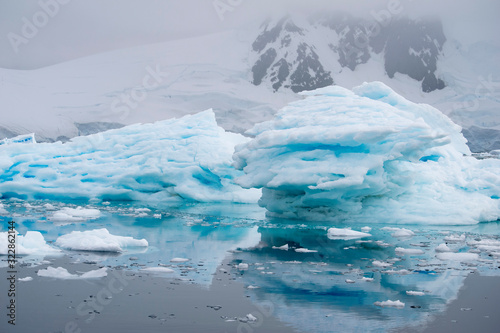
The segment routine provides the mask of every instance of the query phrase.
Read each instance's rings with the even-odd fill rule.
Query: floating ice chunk
[[[412,296],[424,296],[425,294],[424,292],[416,291],[406,291],[406,294]]]
[[[383,230],[388,231],[392,231],[394,232],[390,235],[397,238],[408,238],[414,236],[415,234],[414,232],[408,229],[404,228],[386,227],[384,227],[380,229]]]
[[[239,263],[237,267],[240,270],[247,270],[249,267],[249,265],[245,263]]]
[[[16,255],[44,255],[57,254],[61,252],[60,250],[52,247],[46,243],[44,237],[40,232],[36,231],[27,231],[25,235],[17,235],[15,240],[16,248]],[[0,235],[0,255],[6,255],[9,253],[8,250],[9,243],[8,232],[2,232]]]
[[[447,252],[452,252],[452,250],[444,243],[442,243],[438,245],[435,249],[436,252],[442,252],[440,253]]]
[[[262,191],[255,189],[244,189],[234,183],[234,179],[243,174],[232,166],[234,146],[250,140],[242,135],[228,132],[218,126],[212,109],[207,111],[177,119],[171,119],[150,124],[137,124],[92,135],[74,138],[66,143],[42,143],[26,145],[0,145],[0,174],[4,175],[0,185],[0,194],[4,195],[53,198],[97,199],[103,201],[118,200],[171,201],[191,201],[210,202],[219,201],[242,202],[256,202]],[[59,218],[68,218],[63,215]]]
[[[345,282],[349,284],[354,284],[355,282],[355,281],[350,279],[346,279]]]
[[[170,262],[175,263],[183,263],[188,261],[191,259],[184,258],[180,258],[176,257],[178,258],[174,258],[170,260]]]
[[[56,210],[55,206],[51,205],[53,204],[47,203],[43,205],[44,208],[49,211],[54,210]]]
[[[377,260],[375,260],[372,262],[373,266],[377,267],[381,267],[383,268],[388,267],[393,265],[393,263],[390,263]]]
[[[162,215],[160,214],[154,214],[153,217],[157,219],[161,219],[162,217]]]
[[[255,125],[248,133],[255,138],[236,147],[234,157],[236,167],[246,173],[236,181],[246,188],[262,188],[261,205],[267,209],[269,215],[320,220],[327,218],[350,222],[426,223],[443,224],[473,224],[482,221],[493,221],[500,217],[499,193],[500,185],[500,159],[478,160],[472,156],[459,127],[438,110],[428,105],[413,103],[400,96],[380,82],[372,82],[349,90],[336,86],[303,93],[307,98],[292,103],[279,111],[272,120]]]
[[[259,289],[260,287],[252,285],[250,285],[246,288],[249,289]]]
[[[289,250],[289,246],[290,245],[286,244],[278,247],[277,246],[273,246],[272,249],[284,250],[288,251]]]
[[[445,252],[443,253],[439,253],[435,256],[439,259],[442,260],[463,261],[474,261],[479,259],[479,255],[476,253],[457,253]]]
[[[59,279],[86,279],[99,278],[107,276],[107,268],[105,267],[99,269],[86,272],[80,275],[76,274],[72,274],[68,272],[65,268],[61,267],[55,268],[49,267],[46,269],[42,269],[37,272],[37,275],[43,277],[49,277]]]
[[[24,278],[19,278],[18,281],[24,282],[28,282],[33,280],[33,278],[29,276],[28,276]]]
[[[157,273],[173,273],[175,272],[173,269],[165,267],[147,267],[140,270],[150,272]]]
[[[391,274],[401,275],[405,275],[412,274],[412,272],[406,269],[402,269],[398,270],[388,270],[382,271],[382,273]]]
[[[333,239],[339,239],[346,240],[360,238],[373,236],[370,234],[365,232],[361,232],[353,230],[350,229],[352,228],[329,228],[327,232],[327,234],[328,238]]]
[[[68,250],[83,251],[110,252],[122,252],[124,248],[133,247],[147,247],[148,243],[145,239],[137,240],[131,237],[117,236],[110,234],[107,229],[103,228],[104,229],[99,229],[84,231],[74,231],[69,234],[58,237],[55,244],[60,247]]]
[[[469,245],[474,246],[486,245],[493,246],[500,246],[500,240],[494,239],[482,239],[478,241],[474,240],[468,242]]]
[[[424,251],[420,249],[414,249],[398,247],[395,250],[396,253],[401,255],[420,255],[424,254]]]
[[[406,304],[398,300],[395,301],[389,300],[385,301],[378,301],[373,304],[380,307],[388,307],[403,308],[405,305]]]
[[[96,219],[101,216],[101,212],[97,209],[92,209],[79,207],[75,208],[66,207],[56,212],[54,212],[50,219],[51,220],[57,222],[78,222],[85,221],[91,219]]]
[[[367,233],[371,231],[372,229],[371,227],[367,226],[363,227],[361,229],[362,232],[366,232]]]
[[[374,280],[374,278],[362,277],[361,280],[364,281],[369,282],[373,282]]]
[[[452,234],[454,235],[449,235],[445,237],[444,238],[445,241],[452,242],[464,242],[466,238],[465,234],[460,235]]]
[[[312,250],[305,248],[297,248],[296,247],[295,252],[304,253],[314,253],[319,251],[316,250]]]

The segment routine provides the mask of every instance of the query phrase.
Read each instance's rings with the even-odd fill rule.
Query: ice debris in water
[[[80,275],[76,274],[72,274],[68,272],[65,268],[61,267],[56,268],[50,267],[45,268],[47,269],[42,269],[37,272],[37,275],[43,277],[49,277],[59,279],[86,279],[99,278],[107,276],[107,268],[105,267],[99,269],[86,272]]]
[[[374,303],[374,305],[382,307],[388,307],[403,308],[405,305],[406,304],[398,300],[395,301],[389,300],[386,301],[378,301]]]
[[[50,219],[55,222],[79,222],[91,219],[96,219],[100,217],[102,213],[98,209],[77,207],[77,208],[64,207],[61,210],[54,212]]]
[[[350,229],[352,228],[333,228],[333,227],[328,229],[327,234],[328,238],[333,239],[342,239],[346,240],[360,238],[369,237],[372,235],[370,234],[365,232],[361,232],[353,230]]]
[[[68,234],[61,236],[56,240],[55,245],[68,250],[83,251],[110,252],[122,252],[124,248],[131,247],[147,247],[148,243],[146,239],[137,240],[131,237],[117,236],[110,234],[108,230],[104,228],[98,229],[83,231],[74,231]]]
[[[58,249],[54,248],[47,244],[43,236],[40,232],[36,231],[27,231],[25,235],[16,235],[16,255],[39,255],[56,254],[62,251]],[[0,232],[0,255],[8,255],[9,246],[9,241],[8,232]]]
[[[335,85],[303,93],[308,98],[292,103],[278,112],[272,120],[255,125],[248,133],[254,136],[253,140],[237,145],[234,157],[236,167],[246,173],[236,181],[245,188],[262,188],[262,196],[259,203],[268,210],[269,215],[320,220],[326,217],[343,221],[403,223],[468,224],[495,220],[500,217],[500,159],[478,160],[472,156],[459,127],[438,110],[428,105],[412,103],[378,81],[357,86],[351,91]]]
[[[190,115],[177,119],[171,119],[150,124],[137,124],[88,136],[77,137],[64,144],[60,142],[19,145],[0,145],[0,194],[4,197],[14,197],[63,199],[140,200],[182,201],[187,200],[205,202],[221,201],[242,202],[256,202],[261,192],[255,189],[243,189],[232,180],[243,173],[232,166],[234,146],[250,140],[239,134],[227,132],[217,125],[213,111],[209,110],[194,115]]]

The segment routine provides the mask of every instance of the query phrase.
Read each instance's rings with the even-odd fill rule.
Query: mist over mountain
[[[297,92],[333,85],[351,88],[364,82],[381,81],[411,101],[433,105],[462,127],[473,151],[487,151],[500,148],[499,136],[500,72],[497,62],[500,46],[491,41],[489,33],[477,33],[475,42],[470,42],[473,30],[465,38],[459,26],[449,23],[452,12],[439,16],[421,15],[405,2],[400,3],[398,13],[385,2],[375,10],[366,9],[359,11],[322,2],[322,6],[310,6],[299,15],[296,9],[286,13],[277,5],[273,15],[255,14],[256,6],[243,3],[220,12],[214,11],[209,15],[221,14],[219,24],[228,22],[231,29],[207,29],[208,34],[196,35],[194,27],[190,31],[195,37],[179,34],[177,40],[173,34],[170,41],[113,50],[29,71],[0,69],[2,116],[0,134],[4,138],[34,132],[39,141],[67,140],[78,135],[86,135],[138,122],[150,122],[202,111],[213,107],[218,123],[228,130],[242,133],[258,122],[266,120],[287,103],[301,98]],[[154,86],[146,87],[141,83],[151,74],[156,80]],[[244,17],[246,9],[249,17],[239,25],[233,22]],[[27,47],[39,42],[35,39]]]
[[[264,81],[270,82],[274,90],[289,88],[295,92],[313,89],[333,84],[335,80],[335,73],[347,68],[354,72],[359,65],[367,63],[373,56],[382,55],[384,62],[384,68],[389,78],[393,78],[396,73],[404,74],[421,83],[422,91],[429,92],[444,88],[445,84],[437,75],[437,61],[441,54],[446,38],[440,21],[436,19],[414,20],[405,17],[393,19],[386,22],[353,17],[349,14],[332,12],[314,15],[300,24],[296,24],[292,17],[285,17],[276,22],[268,21],[262,25],[262,31],[251,46],[258,57],[252,69],[254,84],[259,85]],[[332,63],[332,59],[337,61]]]

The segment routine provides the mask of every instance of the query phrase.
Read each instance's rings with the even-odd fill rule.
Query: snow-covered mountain
[[[416,21],[405,18],[394,19],[384,25],[365,19],[355,18],[347,14],[334,13],[315,16],[299,25],[290,17],[283,18],[276,22],[268,21],[262,27],[262,31],[253,44],[253,51],[259,55],[252,69],[254,84],[259,85],[264,81],[270,82],[275,90],[282,88],[289,88],[295,92],[331,85],[335,80],[335,73],[345,68],[355,71],[358,65],[367,63],[373,55],[382,54],[385,71],[390,79],[397,73],[405,74],[417,81],[421,81],[422,91],[427,92],[445,88],[444,82],[436,76],[437,61],[446,40],[439,20],[426,20]],[[336,59],[338,63],[332,62],[331,59]]]
[[[291,101],[302,98],[295,92],[336,84],[350,89],[367,81],[381,81],[411,101],[433,105],[462,127],[473,151],[500,149],[500,67],[497,63],[500,53],[500,46],[482,41],[479,35],[477,44],[463,45],[458,42],[452,27],[444,25],[437,19],[413,19],[395,16],[391,20],[379,21],[375,18],[361,18],[342,13],[322,13],[305,17],[287,16],[244,27],[239,30],[113,51],[30,71],[0,69],[0,137],[12,137],[19,134],[35,133],[38,141],[62,140],[140,122],[151,122],[194,113],[213,108],[219,124],[229,131],[243,132],[258,122],[270,119],[276,111]]]

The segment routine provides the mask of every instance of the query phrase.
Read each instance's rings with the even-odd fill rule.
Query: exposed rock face
[[[262,30],[251,47],[257,58],[252,68],[253,84],[259,85],[265,82],[271,85],[274,91],[284,88],[297,92],[326,86],[334,83],[332,60],[341,68],[347,68],[355,72],[357,65],[366,63],[375,55],[383,54],[385,72],[391,79],[398,72],[421,82],[422,91],[427,92],[445,88],[445,83],[436,76],[437,62],[446,39],[440,22],[436,20],[422,20],[416,21],[406,18],[396,18],[383,24],[373,20],[355,18],[349,15],[336,13],[332,14],[327,13],[314,16],[307,21],[296,24],[292,18],[286,17],[276,22],[268,21],[262,25]],[[320,54],[317,50],[329,50]]]

